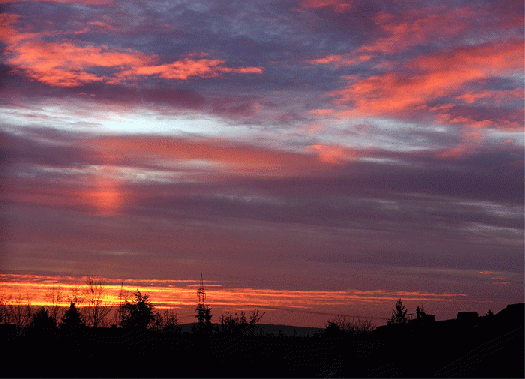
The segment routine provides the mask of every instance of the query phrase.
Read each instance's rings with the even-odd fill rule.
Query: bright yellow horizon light
[[[363,309],[370,306],[387,310],[400,296],[405,301],[433,301],[444,302],[455,301],[467,295],[449,293],[439,294],[415,292],[390,292],[382,290],[361,291],[353,290],[329,291],[303,290],[286,290],[243,288],[226,288],[212,281],[207,281],[204,286],[208,296],[207,304],[221,312],[254,309],[270,312],[300,312],[306,321],[322,315],[341,314],[341,310],[352,308]],[[28,305],[42,307],[68,307],[71,301],[80,307],[90,306],[86,301],[87,285],[87,277],[0,274],[0,300],[13,305]],[[103,305],[115,308],[127,300],[132,301],[134,292],[138,290],[147,296],[157,310],[174,309],[186,320],[193,320],[192,312],[197,304],[197,288],[199,281],[193,280],[126,279],[94,278],[103,284],[103,294],[101,298]],[[282,322],[283,316],[275,315],[277,321]]]

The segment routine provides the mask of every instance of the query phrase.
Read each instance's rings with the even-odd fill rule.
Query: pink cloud
[[[517,131],[522,130],[523,126],[524,107],[519,107],[512,110],[504,110],[503,115],[491,114],[487,115],[485,111],[475,109],[463,109],[460,107],[451,107],[449,111],[442,112],[436,115],[436,121],[454,125],[465,125],[473,128],[480,129],[493,128],[504,129],[512,131]]]
[[[307,61],[307,63],[314,64],[328,64],[336,68],[347,66],[349,66],[370,60],[372,57],[371,55],[363,54],[358,55],[352,54],[346,54],[344,55],[330,55],[320,58],[312,60]]]
[[[52,86],[65,87],[73,87],[95,82],[102,82],[113,84],[134,80],[142,76],[157,76],[165,79],[182,80],[199,77],[204,78],[217,77],[224,73],[253,74],[262,74],[262,69],[258,67],[245,67],[233,68],[224,66],[225,61],[201,58],[201,56],[190,56],[174,62],[165,64],[155,64],[160,58],[155,54],[146,54],[130,49],[111,49],[104,45],[98,46],[67,42],[55,42],[43,41],[42,37],[58,34],[54,33],[31,33],[19,32],[15,26],[19,16],[12,14],[5,14],[1,16],[2,23],[0,41],[7,43],[6,54],[6,61],[18,71],[24,73],[34,79]],[[95,73],[99,67],[113,68],[114,73],[104,75]]]
[[[376,154],[375,150],[365,149],[352,149],[345,147],[337,145],[329,144],[315,144],[310,146],[306,149],[313,152],[317,154],[320,161],[326,163],[334,165],[338,165],[343,164],[349,160],[354,159],[361,157],[368,156],[372,156]]]
[[[475,103],[485,105],[489,104],[511,102],[524,99],[524,92],[522,88],[516,88],[514,89],[494,90],[474,91],[470,91],[462,94],[455,97],[457,100],[461,100],[468,104],[473,104]]]
[[[407,11],[398,16],[385,11],[379,12],[376,16],[374,21],[388,36],[378,38],[373,42],[358,49],[359,53],[386,54],[391,54],[400,52],[410,47],[458,35],[466,29],[476,15],[473,11],[467,8],[456,9],[453,11],[445,7],[434,7]],[[446,25],[445,29],[442,25]]]
[[[89,146],[93,149],[104,154],[110,152],[116,156],[124,154],[131,159],[141,162],[155,161],[161,159],[175,162],[194,161],[209,162],[210,177],[220,175],[242,175],[249,174],[257,176],[294,176],[300,173],[311,172],[327,169],[326,160],[318,160],[316,155],[283,151],[248,145],[244,145],[221,139],[202,138],[193,140],[178,138],[152,137],[128,137],[109,136],[91,140]]]
[[[67,180],[57,180],[51,184],[29,178],[23,178],[10,183],[10,191],[6,194],[6,198],[13,203],[51,207],[58,209],[70,209],[81,210],[93,215],[109,217],[118,215],[127,207],[133,204],[135,200],[134,194],[126,187],[124,182],[117,177],[118,170],[117,166],[105,166],[85,169],[81,173],[75,173],[72,169]]]
[[[26,41],[18,45],[14,50],[8,62],[12,65],[23,71],[32,78],[53,86],[70,87],[88,83],[107,80],[104,76],[85,71],[95,67],[112,67],[117,68],[125,66],[142,65],[153,59],[135,51],[112,51],[106,46],[79,46],[69,43],[60,43],[36,41]]]
[[[463,137],[461,142],[457,146],[450,148],[436,151],[435,156],[439,158],[446,159],[451,159],[461,158],[475,154],[481,146],[481,144],[484,140],[484,135],[478,131],[474,130],[468,130],[463,133]]]
[[[0,0],[0,4],[8,4],[24,2],[28,1],[35,2],[61,3],[62,4],[80,4],[89,6],[90,5],[113,5],[113,0]]]
[[[349,11],[353,6],[353,0],[301,0],[300,6],[305,9],[315,9],[328,8],[338,13],[343,13]]]
[[[172,137],[105,136],[78,141],[78,145],[71,145],[71,149],[78,149],[79,156],[71,158],[77,162],[73,168],[63,154],[71,154],[70,150],[57,152],[66,162],[56,167],[53,160],[34,165],[38,169],[44,168],[48,178],[42,182],[42,176],[11,178],[6,184],[9,190],[6,194],[6,200],[13,204],[35,205],[60,209],[72,209],[96,216],[114,217],[119,215],[158,192],[145,190],[150,186],[160,188],[168,182],[175,191],[178,183],[198,183],[202,184],[219,183],[235,178],[294,178],[299,176],[323,174],[353,158],[374,153],[369,151],[354,150],[335,145],[311,145],[305,152],[299,153],[241,144],[221,139],[200,138],[192,140]],[[78,165],[79,158],[84,164]],[[141,183],[138,188],[137,181]]]
[[[263,69],[256,67],[250,67],[232,68],[221,66],[226,62],[223,60],[201,59],[185,58],[168,64],[156,65],[149,65],[140,66],[121,72],[116,76],[123,79],[134,78],[138,76],[156,76],[167,79],[184,80],[196,77],[204,78],[217,77],[224,73],[261,74]],[[120,81],[117,78],[115,82]]]
[[[318,109],[307,112],[312,115],[319,116],[329,116],[333,114],[334,114],[334,109],[330,108],[327,108],[323,109]]]
[[[437,120],[452,123],[463,123],[469,120],[454,120],[443,116],[453,105],[447,104],[432,108],[427,103],[448,96],[462,96],[457,94],[465,83],[500,75],[507,75],[521,72],[523,68],[523,41],[510,41],[455,49],[451,51],[435,55],[417,57],[405,64],[402,70],[384,73],[363,78],[348,77],[350,84],[344,88],[331,93],[335,98],[335,104],[351,105],[353,109],[344,113],[344,116],[355,115],[394,115],[438,112]]]
[[[104,22],[98,21],[94,21],[92,22],[88,22],[88,24],[99,28],[108,29],[108,30],[115,29],[113,26],[108,24]]]

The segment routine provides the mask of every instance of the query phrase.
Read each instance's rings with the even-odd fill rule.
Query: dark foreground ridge
[[[380,327],[372,332],[356,335],[325,330],[311,330],[292,333],[290,327],[272,327],[278,334],[270,334],[260,330],[253,334],[227,333],[217,330],[211,333],[164,332],[123,328],[41,329],[19,335],[6,324],[0,329],[2,345],[2,377],[479,377],[524,378],[524,303],[510,305],[496,315],[471,318],[467,317],[431,323],[412,323]]]

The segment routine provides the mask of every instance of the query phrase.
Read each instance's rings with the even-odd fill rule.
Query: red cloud
[[[524,92],[522,88],[516,88],[511,90],[507,89],[501,90],[486,90],[477,92],[471,91],[465,93],[456,97],[457,100],[463,100],[465,103],[470,104],[479,103],[484,105],[491,104],[496,104],[508,102],[513,102],[517,100],[524,100]]]
[[[447,159],[452,159],[461,158],[475,154],[480,148],[481,144],[484,140],[484,136],[480,132],[473,130],[469,131],[465,131],[461,142],[457,146],[450,148],[436,151],[434,155],[438,158]]]
[[[156,76],[167,79],[185,80],[194,77],[199,77],[203,78],[216,77],[223,73],[262,73],[262,69],[255,67],[229,68],[221,66],[226,62],[223,60],[201,59],[186,58],[179,61],[161,65],[140,66],[119,73],[118,77],[123,79],[132,78],[139,76]]]
[[[30,0],[33,2],[38,2],[61,3],[69,3],[87,5],[87,6],[92,5],[113,5],[113,0]],[[0,0],[0,4],[5,4],[23,2],[27,0]]]
[[[320,161],[323,162],[333,164],[341,164],[349,159],[361,157],[370,155],[374,155],[374,151],[368,150],[354,150],[341,146],[335,145],[319,144],[315,144],[308,147],[308,150],[317,153]]]
[[[375,18],[376,23],[388,36],[379,38],[372,43],[361,47],[357,52],[364,53],[381,53],[390,54],[402,51],[409,47],[425,43],[431,40],[441,39],[457,35],[468,27],[470,20],[477,15],[467,8],[457,9],[453,11],[444,7],[428,8],[408,11],[400,15],[394,15],[387,12],[379,12]]]
[[[493,75],[501,74],[508,71],[513,72],[522,72],[524,61],[523,55],[524,49],[523,44],[523,40],[513,40],[515,41],[479,45],[475,46],[455,49],[447,53],[438,55],[417,58],[407,66],[423,70],[435,70],[438,68],[442,71],[455,71],[464,68],[468,70],[480,70],[483,77]]]
[[[262,73],[262,69],[257,67],[244,67],[236,68],[224,67],[225,60],[206,59],[192,56],[172,63],[156,65],[159,57],[155,55],[149,55],[129,49],[111,50],[106,45],[96,46],[85,44],[81,45],[68,42],[57,42],[43,41],[41,37],[57,35],[59,33],[19,33],[14,26],[19,16],[11,14],[3,14],[0,19],[2,22],[0,40],[6,44],[7,63],[34,79],[52,86],[67,87],[73,87],[88,83],[101,82],[112,84],[135,79],[140,76],[156,76],[166,79],[184,80],[195,77],[202,77],[206,78],[219,76],[223,73],[238,73],[245,74]],[[108,67],[113,69],[114,73],[104,75],[96,73],[99,67]]]
[[[355,54],[348,54],[344,55],[331,55],[316,59],[308,61],[306,63],[317,64],[329,64],[336,68],[341,67],[353,65],[357,63],[364,62],[369,60],[373,57],[370,55],[363,55],[355,56]]]
[[[6,198],[14,203],[42,205],[62,209],[71,209],[84,210],[98,216],[114,216],[119,214],[125,207],[133,202],[134,196],[119,178],[119,169],[115,166],[107,165],[103,166],[96,166],[79,168],[63,168],[62,172],[68,172],[57,179],[44,181],[39,178],[20,178],[8,180],[11,189],[6,193]]]
[[[34,41],[27,41],[18,45],[13,56],[7,61],[12,65],[25,72],[32,78],[50,85],[66,87],[76,86],[86,83],[106,80],[104,76],[86,72],[86,69],[97,67],[118,67],[138,65],[142,65],[153,59],[143,54],[133,51],[125,51],[119,52],[111,51],[105,46],[84,46],[80,47],[69,43],[61,43]]]
[[[11,44],[16,42],[20,39],[16,30],[12,27],[18,20],[20,16],[16,14],[2,13],[0,16],[0,40],[7,44]]]
[[[334,114],[334,110],[330,108],[326,108],[324,109],[316,109],[308,112],[309,114],[317,116],[330,116]]]
[[[110,151],[116,156],[123,155],[139,162],[166,160],[170,162],[199,161],[209,163],[208,168],[210,174],[219,175],[253,174],[259,176],[293,176],[318,170],[326,169],[326,161],[318,160],[316,155],[296,153],[234,143],[226,140],[214,139],[206,139],[188,140],[180,138],[152,137],[128,137],[109,136],[92,140],[89,146],[102,153]]]
[[[353,0],[301,0],[300,6],[305,9],[310,9],[329,8],[338,13],[343,13],[351,9],[353,5]]]
[[[523,41],[512,41],[507,43],[482,45],[456,49],[444,54],[419,57],[414,59],[406,64],[403,71],[395,71],[368,77],[364,79],[348,78],[354,81],[345,88],[331,93],[335,98],[337,104],[353,104],[353,109],[344,115],[388,115],[413,114],[422,112],[444,114],[452,105],[429,108],[428,103],[447,96],[456,96],[461,87],[468,82],[500,75],[506,75],[523,71]]]
[[[166,181],[202,183],[219,182],[228,178],[247,177],[263,178],[292,177],[320,174],[353,157],[371,154],[367,151],[356,151],[338,146],[313,145],[303,153],[298,153],[235,143],[219,139],[197,139],[191,140],[173,137],[106,136],[84,140],[78,145],[80,165],[76,162],[73,168],[68,163],[58,166],[51,164],[34,165],[36,167],[45,167],[49,177],[44,180],[40,177],[19,177],[9,179],[7,199],[13,203],[45,205],[62,209],[76,209],[100,216],[116,216],[148,194],[142,190],[138,192],[132,188],[139,180],[142,188],[156,182],[156,178]]]

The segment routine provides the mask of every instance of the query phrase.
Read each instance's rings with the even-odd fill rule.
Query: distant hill
[[[303,337],[312,336],[316,334],[324,331],[324,328],[308,327],[300,327],[285,325],[263,324],[257,324],[256,326],[260,333],[264,335],[285,336],[296,336]],[[195,323],[191,323],[187,324],[181,324],[181,333],[191,333]],[[220,328],[220,324],[213,324],[216,326]]]

